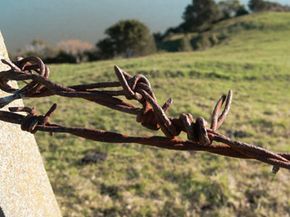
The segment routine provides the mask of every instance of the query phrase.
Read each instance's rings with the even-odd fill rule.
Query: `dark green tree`
[[[135,20],[124,20],[120,21],[107,29],[105,32],[107,35],[107,37],[97,43],[97,47],[101,55],[105,58],[111,58],[115,56],[123,56],[128,57],[145,55],[156,51],[156,49],[153,37],[149,30],[147,26],[139,21]]]
[[[236,16],[241,16],[249,14],[249,12],[243,4],[238,10],[236,13]]]
[[[102,59],[106,59],[114,57],[116,54],[117,56],[116,46],[114,41],[110,38],[106,38],[101,40],[96,44],[99,55]]]
[[[220,11],[218,6],[215,2],[214,0],[192,0],[192,4],[188,5],[185,10],[183,14],[184,23],[183,24],[184,31],[189,32],[202,30],[209,27],[212,23],[220,19],[221,17],[221,11]]]
[[[265,2],[262,0],[250,0],[248,4],[248,5],[251,10],[251,11],[256,12],[264,10],[265,6]]]
[[[223,19],[226,19],[246,14],[246,10],[245,6],[240,3],[240,0],[223,0],[218,3],[218,7],[219,7],[222,14]]]
[[[248,5],[251,10],[251,11],[255,12],[266,11],[286,12],[288,12],[290,11],[290,7],[287,5],[283,5],[279,3],[275,2],[259,0],[250,0]]]

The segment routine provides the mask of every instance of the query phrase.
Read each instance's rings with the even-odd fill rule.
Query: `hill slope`
[[[259,46],[256,48],[265,48],[263,49],[272,48],[270,43],[277,41],[277,40],[282,42],[284,41],[289,43],[289,39],[288,35],[290,30],[290,13],[281,13],[273,12],[269,13],[264,13],[258,13],[239,17],[223,21],[218,23],[209,31],[198,34],[199,33],[189,33],[187,36],[191,41],[193,47],[197,49],[203,49],[208,48],[213,46],[229,44],[235,47],[241,48],[240,44],[241,45],[246,45],[255,46],[256,43]],[[174,51],[181,42],[183,38],[187,38],[182,34],[173,34],[164,39],[168,45],[170,51],[170,42]],[[277,49],[285,50],[285,46],[282,44],[276,44]],[[248,41],[250,43],[244,43]]]
[[[37,138],[55,192],[62,209],[64,216],[242,216],[290,216],[289,193],[290,195],[289,172],[282,169],[275,177],[271,174],[271,167],[257,162],[226,158],[204,153],[194,153],[160,150],[139,145],[123,145],[92,142],[66,135],[56,134],[52,137],[46,134],[38,133]],[[217,32],[234,28],[233,32],[229,33],[230,37],[217,46],[204,51],[181,53],[167,53],[132,59],[122,59],[75,65],[51,65],[52,80],[67,85],[71,84],[115,80],[112,65],[116,64],[133,74],[138,72],[147,75],[160,102],[170,97],[175,100],[169,115],[175,116],[182,112],[191,112],[194,117],[202,116],[208,119],[215,100],[229,89],[234,90],[234,99],[231,113],[221,131],[234,138],[275,150],[290,151],[290,113],[289,109],[290,101],[290,49],[290,14],[274,13],[266,13],[242,17],[232,21],[218,24],[211,32]],[[26,100],[27,104],[36,106],[43,113],[54,101],[60,105],[52,121],[71,126],[82,126],[119,132],[134,135],[153,135],[157,133],[146,130],[137,124],[134,117],[116,112],[88,102],[52,97],[48,99],[40,99]],[[95,150],[107,154],[107,160],[95,164],[83,165],[79,163],[84,154],[91,150]],[[243,28],[250,23],[252,27],[246,30]]]

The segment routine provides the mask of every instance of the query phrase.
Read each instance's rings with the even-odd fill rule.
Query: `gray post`
[[[22,131],[19,126],[3,122],[0,122],[0,217],[60,217],[61,214],[44,167],[40,153],[34,137],[32,134]],[[8,55],[1,32],[0,33],[0,58],[4,58],[8,59]],[[18,100],[10,104],[9,106],[23,106],[22,100]],[[7,66],[6,66],[0,62],[0,71],[7,70]],[[7,94],[0,90],[0,97],[6,96]],[[12,82],[11,85],[17,86],[17,84]]]

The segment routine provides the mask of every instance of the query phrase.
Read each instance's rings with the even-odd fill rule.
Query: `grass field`
[[[52,184],[64,216],[108,216],[112,217],[123,216],[243,216],[290,216],[290,172],[282,169],[275,177],[271,172],[271,167],[258,162],[227,158],[205,153],[177,152],[135,145],[121,144],[109,144],[89,141],[64,134],[56,134],[52,137],[43,133],[37,133],[36,137]],[[164,102],[169,96],[175,100],[168,114],[175,116],[182,112],[188,112],[195,116],[202,116],[208,120],[213,106],[220,95],[232,89],[234,93],[232,109],[226,122],[220,131],[233,138],[278,151],[290,151],[290,31],[290,14],[278,13],[265,13],[243,17],[220,24],[211,31],[227,31],[228,39],[213,48],[203,51],[184,53],[164,53],[141,58],[129,59],[120,59],[75,65],[51,65],[51,80],[67,85],[115,80],[113,68],[114,63],[133,74],[140,73],[147,75],[160,102]],[[68,126],[82,126],[125,133],[131,135],[152,135],[157,134],[138,126],[133,116],[122,114],[82,100],[74,100],[56,97],[28,100],[26,104],[36,106],[40,112],[45,112],[53,102],[58,103],[59,108],[51,121]],[[83,156],[92,149],[107,154],[106,160],[94,164],[84,165],[79,162]]]

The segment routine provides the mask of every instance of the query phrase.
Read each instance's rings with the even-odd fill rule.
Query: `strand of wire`
[[[289,154],[277,154],[260,147],[232,140],[216,132],[225,120],[229,112],[232,99],[232,91],[229,91],[227,95],[223,95],[217,102],[212,114],[210,128],[207,127],[207,123],[201,116],[194,120],[191,114],[182,114],[177,118],[167,117],[166,112],[172,103],[172,99],[168,99],[163,106],[159,106],[149,81],[145,76],[141,75],[132,76],[115,65],[115,73],[119,81],[115,82],[105,82],[72,86],[66,87],[54,83],[48,79],[49,73],[48,67],[38,57],[27,57],[29,58],[19,59],[15,64],[11,62],[2,60],[5,64],[9,65],[11,69],[0,73],[0,88],[5,91],[14,94],[0,99],[0,106],[4,106],[16,99],[26,97],[45,97],[53,95],[74,98],[82,98],[116,110],[136,115],[136,120],[147,128],[154,130],[161,129],[166,137],[130,137],[115,133],[109,132],[103,132],[82,128],[70,128],[48,123],[48,117],[56,108],[56,104],[51,108],[45,116],[36,116],[34,109],[24,108],[10,108],[11,112],[26,112],[29,114],[25,117],[16,116],[22,121],[16,123],[21,124],[21,129],[34,133],[38,130],[53,132],[64,132],[68,133],[89,139],[100,141],[123,142],[132,142],[166,148],[181,150],[198,150],[207,151],[227,156],[243,158],[252,158],[273,165],[273,172],[277,172],[280,167],[289,169],[290,159]],[[11,80],[24,81],[33,80],[18,91],[9,86],[8,81]],[[142,106],[142,108],[138,108],[116,97],[117,96],[124,96],[129,100],[137,100]],[[0,117],[2,120],[14,123],[15,116],[1,112]],[[188,141],[183,141],[176,138],[182,131],[187,133]],[[105,90],[100,91],[95,89],[102,88],[109,88],[111,87],[122,87],[122,90]],[[217,142],[225,144],[224,146],[215,146],[212,142]],[[105,135],[109,135],[115,138],[109,137],[102,137]],[[8,120],[5,116],[12,118]]]

